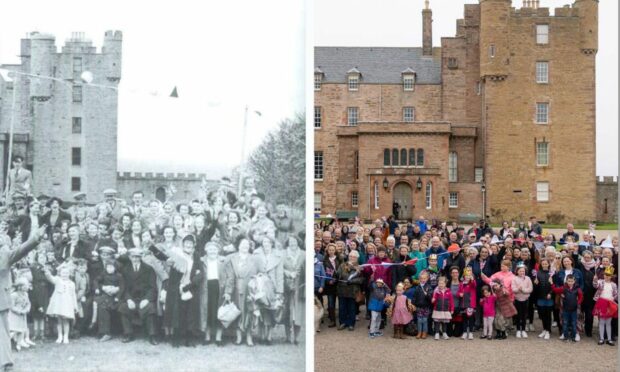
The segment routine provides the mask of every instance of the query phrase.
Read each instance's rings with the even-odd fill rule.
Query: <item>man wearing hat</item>
[[[159,344],[155,338],[155,321],[157,294],[156,275],[153,269],[142,262],[142,250],[138,248],[133,248],[128,251],[130,262],[126,264],[123,273],[125,288],[119,308],[121,315],[124,336],[122,341],[126,343],[134,340],[134,331],[133,326],[145,324],[147,332],[149,336],[149,342],[153,345]]]
[[[116,197],[118,193],[115,189],[110,188],[103,190],[104,201],[98,204],[96,208],[94,209],[94,213],[93,217],[96,218],[96,212],[101,204],[106,203],[110,206],[111,210],[111,216],[114,220],[119,221],[122,215],[122,209],[121,211],[122,205],[121,200]]]
[[[14,363],[11,354],[11,345],[8,320],[8,314],[11,304],[10,291],[4,289],[11,287],[11,273],[10,269],[12,265],[23,258],[31,251],[37,247],[45,231],[45,226],[42,226],[35,230],[31,237],[24,242],[21,246],[14,250],[6,249],[6,247],[0,248],[0,343],[0,371],[11,371]]]
[[[67,212],[71,214],[69,215],[76,216],[78,211],[83,210],[87,211],[88,210],[88,206],[86,204],[86,198],[87,194],[84,192],[78,192],[73,195],[73,199],[75,200],[75,204],[70,207],[67,211]],[[86,214],[89,215],[88,211]]]
[[[32,194],[32,173],[27,169],[23,168],[23,157],[19,155],[13,156],[13,168],[9,171],[8,184],[8,189],[9,199],[13,198],[14,195],[18,193],[25,196],[28,196]],[[11,203],[8,200],[7,203]]]

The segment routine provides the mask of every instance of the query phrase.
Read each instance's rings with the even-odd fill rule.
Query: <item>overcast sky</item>
[[[421,11],[424,5],[424,0],[392,0],[388,1],[366,0],[315,0],[315,22],[314,27],[315,45],[326,46],[422,46],[422,23]],[[599,0],[599,48],[597,56],[597,114],[596,132],[597,146],[597,175],[618,175],[618,0]],[[433,45],[438,48],[442,36],[454,36],[456,32],[456,20],[463,17],[463,4],[470,3],[477,4],[479,0],[430,0],[433,13]],[[569,0],[540,0],[540,7],[554,8],[573,3]],[[521,7],[522,0],[512,0],[513,7]]]
[[[84,32],[100,50],[106,29],[123,30],[123,68],[119,96],[119,171],[171,171],[218,172],[217,168],[238,165],[241,155],[241,134],[245,104],[261,112],[263,116],[249,115],[248,149],[255,148],[261,141],[265,133],[280,121],[304,110],[304,0],[235,0],[204,2],[184,0],[144,2],[113,0],[87,2],[76,0],[22,0],[3,3],[0,27],[0,64],[17,63],[21,38],[31,31],[49,32],[55,35],[58,49],[74,30]],[[179,99],[167,98],[174,86],[178,87]]]

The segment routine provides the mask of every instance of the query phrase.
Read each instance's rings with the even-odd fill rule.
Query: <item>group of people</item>
[[[314,290],[319,302],[327,307],[328,326],[352,331],[360,317],[360,307],[365,304],[369,338],[383,336],[382,330],[388,321],[393,325],[395,338],[404,338],[407,334],[419,339],[430,337],[436,340],[460,337],[464,340],[474,340],[474,332],[480,331],[479,339],[496,340],[505,339],[510,331],[517,338],[528,338],[535,329],[533,324],[536,312],[542,323],[538,338],[548,341],[557,325],[560,340],[579,342],[582,336],[598,338],[598,344],[615,345],[618,327],[618,290],[617,285],[618,237],[606,237],[597,241],[593,230],[586,231],[580,236],[570,223],[562,237],[545,233],[534,216],[527,223],[503,222],[501,229],[493,229],[485,220],[468,227],[433,220],[430,224],[423,217],[400,226],[393,216],[377,220],[369,227],[357,219],[351,223],[321,221],[315,225]],[[598,336],[594,331],[594,318],[598,318]]]
[[[289,209],[285,203],[270,204],[255,188],[252,178],[246,179],[240,194],[229,179],[223,178],[215,188],[207,189],[206,182],[196,199],[186,202],[146,200],[143,192],[135,191],[129,200],[118,199],[116,190],[105,189],[102,202],[88,206],[85,193],[74,194],[75,202],[68,208],[61,198],[11,192],[10,203],[0,210],[0,265],[7,264],[4,281],[10,283],[5,302],[0,295],[0,310],[8,311],[7,322],[0,322],[0,366],[6,369],[12,365],[11,348],[20,351],[46,339],[65,345],[72,338],[95,335],[102,343],[119,336],[123,342],[132,342],[141,332],[153,346],[164,340],[176,347],[213,343],[221,346],[229,336],[235,344],[273,343],[273,329],[283,324],[288,342],[298,344],[304,317],[304,283],[305,261],[303,212]]]

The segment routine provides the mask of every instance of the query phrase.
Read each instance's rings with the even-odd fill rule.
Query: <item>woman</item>
[[[393,266],[392,273],[392,283],[396,284],[402,282],[406,278],[410,279],[416,274],[417,270],[415,265],[410,265],[402,264],[410,259],[408,246],[402,244],[399,248],[399,254],[396,258],[395,262],[400,264]]]
[[[56,197],[51,197],[46,204],[49,209],[49,211],[42,216],[39,222],[39,226],[47,225],[46,235],[51,236],[51,232],[56,228],[60,228],[63,220],[71,220],[72,216],[68,213],[62,210],[62,200]],[[24,241],[29,237],[23,237]]]
[[[238,243],[238,247],[237,252],[231,254],[226,269],[226,283],[224,297],[224,302],[232,301],[240,311],[240,315],[232,325],[236,332],[236,338],[235,345],[241,345],[243,334],[246,333],[246,339],[248,346],[253,345],[252,336],[250,326],[250,316],[247,305],[248,300],[247,296],[248,290],[248,283],[252,277],[258,273],[258,266],[255,259],[250,253],[250,241],[246,238],[241,238]]]
[[[259,272],[264,274],[270,280],[267,299],[261,308],[261,312],[262,330],[266,344],[270,345],[272,342],[272,330],[275,324],[275,310],[281,306],[283,301],[284,287],[284,274],[283,259],[274,248],[274,241],[270,238],[266,237],[262,239],[261,247],[254,252],[254,254],[258,260]]]
[[[120,221],[120,225],[122,228],[124,233],[123,234],[123,239],[128,238],[131,236],[132,219],[133,219],[132,215],[131,215],[127,213],[121,216]],[[125,246],[128,250],[130,247]]]
[[[124,246],[128,249],[139,247],[142,247],[141,238],[143,227],[141,221],[137,219],[130,223],[130,227],[127,234],[123,239]]]
[[[164,319],[164,325],[172,330],[173,336],[173,347],[179,347],[184,340],[185,346],[195,346],[193,339],[199,329],[200,323],[200,285],[204,277],[201,261],[194,255],[195,247],[195,236],[187,235],[182,241],[182,247],[181,252],[177,249],[170,251],[170,257],[172,264],[167,284]]]
[[[458,266],[451,266],[448,271],[449,274],[446,286],[452,293],[454,305],[454,312],[452,316],[452,319],[448,325],[447,333],[449,337],[460,337],[463,333],[463,329],[462,325],[464,308],[459,294],[460,282],[460,270]]]
[[[587,337],[592,337],[593,321],[593,317],[592,313],[594,306],[594,301],[593,299],[596,292],[593,283],[596,273],[596,262],[593,258],[592,251],[586,250],[582,253],[582,257],[577,266],[582,272],[584,280],[583,300],[581,306],[582,311],[585,317],[584,322],[584,330]]]
[[[451,274],[451,268],[454,266],[458,267],[459,271],[459,275],[461,274],[465,266],[465,260],[461,251],[461,248],[456,244],[451,244],[448,248],[448,254],[445,260],[445,268],[444,275],[449,278]]]
[[[349,251],[355,250],[358,251],[359,255],[359,264],[363,264],[366,262],[366,258],[364,253],[360,251],[360,249],[358,241],[354,240],[352,240],[348,243]]]
[[[174,228],[178,237],[182,240],[186,235],[190,234],[189,233],[188,229],[186,229],[183,217],[179,214],[174,214],[171,219],[172,225]]]
[[[163,230],[163,241],[156,244],[158,250],[166,254],[171,251],[174,247],[180,246],[181,239],[177,237],[175,229],[171,226],[166,226]]]
[[[337,293],[337,283],[335,279],[328,279],[325,284],[324,293],[327,297],[328,301],[328,317],[330,321],[328,327],[332,328],[336,326],[336,318],[335,314]],[[344,262],[336,255],[336,245],[333,243],[329,243],[325,250],[325,256],[323,262],[326,276],[330,278],[334,278],[340,265]],[[374,244],[370,243],[367,248],[367,253],[373,251],[373,253],[375,248]]]
[[[296,344],[300,343],[298,339],[304,316],[303,289],[305,270],[305,252],[300,249],[298,239],[292,236],[286,241],[285,248],[286,252],[284,258],[283,264],[284,278],[284,313],[283,320],[287,337],[290,342]],[[291,330],[293,331],[291,337]]]
[[[416,272],[412,275],[413,284],[417,284],[417,281],[420,274],[427,266],[427,262],[425,253],[420,250],[421,246],[417,239],[411,242],[411,251],[408,256],[412,259],[417,259],[415,266]]]
[[[351,251],[348,262],[341,264],[338,269],[336,275],[338,281],[337,290],[339,305],[339,319],[340,325],[338,329],[342,330],[346,328],[350,331],[354,330],[356,318],[356,299],[357,295],[361,290],[361,285],[364,281],[358,262],[359,255],[357,251]]]
[[[225,291],[226,273],[226,269],[227,261],[224,256],[219,255],[220,249],[219,245],[214,242],[207,242],[204,248],[205,254],[201,259],[204,273],[204,279],[201,284],[200,319],[200,328],[205,334],[204,344],[210,343],[214,330],[215,332],[215,342],[217,346],[222,346],[222,327],[217,317],[218,308],[223,304],[222,295]]]
[[[234,243],[238,240],[240,236],[244,236],[247,232],[241,223],[241,219],[240,214],[236,211],[230,211],[226,216],[226,225],[224,229],[220,234],[219,238],[222,242],[223,250],[222,255],[228,255],[235,252]]]
[[[538,270],[536,272],[533,284],[534,284],[534,291],[537,309],[543,325],[543,331],[537,336],[546,340],[550,339],[552,313],[554,304],[554,297],[552,292],[550,279],[552,275],[550,271],[551,265],[549,260],[545,257],[540,259]]]

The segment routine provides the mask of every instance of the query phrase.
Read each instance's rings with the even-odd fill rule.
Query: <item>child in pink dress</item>
[[[54,290],[50,300],[46,314],[49,316],[58,318],[57,326],[58,336],[56,343],[61,343],[68,344],[69,340],[69,334],[71,322],[75,319],[75,315],[78,311],[78,308],[75,285],[70,278],[73,268],[68,264],[64,264],[58,267],[59,276],[53,276],[47,268],[45,270],[45,276],[54,286]]]
[[[396,287],[396,294],[392,297],[390,306],[388,310],[388,314],[392,319],[392,323],[394,327],[394,338],[405,339],[404,332],[404,327],[413,320],[412,314],[415,310],[415,306],[411,302],[404,294],[404,286],[401,282]]]

